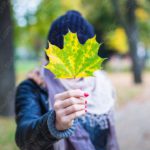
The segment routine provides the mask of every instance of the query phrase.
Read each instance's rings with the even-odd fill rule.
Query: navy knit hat
[[[80,43],[83,44],[88,40],[88,39],[93,37],[95,33],[94,34],[94,30],[91,24],[86,20],[85,20],[79,12],[72,10],[73,11],[68,11],[65,15],[61,16],[52,23],[48,36],[48,41],[54,45],[55,45],[62,49],[63,47],[63,35],[67,34],[68,30],[69,30],[74,33],[77,33],[78,38]]]

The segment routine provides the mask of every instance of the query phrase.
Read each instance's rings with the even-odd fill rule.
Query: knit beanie
[[[77,34],[78,39],[81,44],[84,44],[88,39],[93,37],[95,33],[94,34],[94,30],[91,24],[86,20],[85,20],[79,12],[74,10],[70,10],[72,11],[69,11],[65,14],[56,19],[52,24],[48,35],[48,41],[52,44],[57,46],[62,49],[63,47],[63,35],[67,34],[67,33],[69,30],[74,33],[78,33]]]

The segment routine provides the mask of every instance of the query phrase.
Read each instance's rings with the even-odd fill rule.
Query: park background
[[[14,139],[15,127],[14,112],[13,114],[15,88],[21,81],[25,79],[28,72],[37,67],[41,67],[41,61],[44,55],[44,50],[48,31],[51,24],[57,17],[64,14],[68,10],[79,10],[92,24],[94,26],[97,37],[97,41],[103,43],[99,52],[99,56],[108,58],[103,67],[106,71],[116,89],[117,94],[116,109],[116,125],[117,135],[120,147],[121,150],[150,150],[150,121],[149,117],[150,111],[150,33],[150,0],[29,0],[22,1],[18,0],[1,0],[0,3],[0,150],[17,150]]]

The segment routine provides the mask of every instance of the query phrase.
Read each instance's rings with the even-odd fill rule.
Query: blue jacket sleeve
[[[39,97],[40,91],[38,85],[31,80],[26,80],[19,85],[16,92],[16,99],[15,103],[16,121],[17,125],[16,134],[16,142],[18,146],[21,150],[33,150],[52,149],[52,145],[60,139],[69,137],[73,132],[75,128],[75,124],[70,128],[64,131],[58,131],[55,127],[55,111],[51,110],[44,114],[43,116],[42,111],[42,110],[39,99],[40,99],[40,95]]]

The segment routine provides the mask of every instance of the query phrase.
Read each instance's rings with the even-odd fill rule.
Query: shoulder
[[[26,92],[24,93],[32,92],[36,90],[39,90],[40,88],[40,86],[35,83],[37,82],[35,82],[31,79],[27,79],[23,81],[17,86],[16,90],[16,94],[20,93],[21,92]]]
[[[16,114],[20,109],[20,111],[24,110],[23,111],[32,107],[32,108],[36,106],[36,108],[40,109],[40,105],[34,105],[38,103],[36,102],[39,102],[39,99],[41,95],[41,91],[39,86],[32,80],[31,79],[27,79],[27,80],[22,81],[18,86],[16,89],[15,96],[15,110]]]

